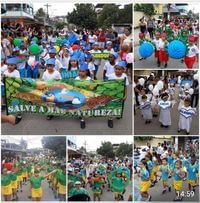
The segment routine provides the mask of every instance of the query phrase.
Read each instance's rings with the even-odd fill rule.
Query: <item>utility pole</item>
[[[87,142],[85,140],[84,143],[85,150],[87,153],[86,145],[87,147]]]
[[[43,5],[47,8],[47,20],[49,17],[49,7],[51,7],[51,5],[47,3],[48,4]]]

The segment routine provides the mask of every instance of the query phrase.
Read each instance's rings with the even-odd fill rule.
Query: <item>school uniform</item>
[[[196,62],[196,58],[197,58],[196,56],[199,52],[198,47],[195,45],[191,45],[193,46],[188,46],[188,51],[187,55],[186,55],[184,60],[187,67],[187,68],[192,69],[195,62]]]
[[[42,79],[42,80],[47,81],[47,80],[58,79],[56,80],[62,79],[61,76],[61,74],[56,70],[54,70],[54,72],[50,74],[47,69],[43,74]]]
[[[141,181],[140,184],[140,192],[148,192],[149,189],[151,185],[151,181],[149,180],[150,176],[150,175],[148,171],[149,170],[144,169],[143,167],[140,172]]]
[[[20,74],[18,70],[15,70],[11,72],[10,73],[7,69],[4,73],[5,76],[9,77],[13,77],[20,78]]]
[[[140,106],[141,111],[143,118],[143,119],[148,120],[152,120],[153,115],[152,117],[152,115],[151,102],[147,101],[143,102],[142,102]]]
[[[155,56],[154,54],[155,58],[159,58],[159,51],[160,49],[159,44],[161,39],[154,39],[153,42],[154,43],[156,48],[155,51]]]
[[[114,73],[115,71],[114,66],[115,68],[115,64],[113,65],[112,66],[108,60],[105,64],[103,69],[104,69],[105,72],[106,70],[106,75],[105,73],[106,79],[107,79],[109,75]]]
[[[125,85],[128,86],[129,84],[128,78],[126,74],[125,73],[121,73],[123,74],[119,77],[115,75],[117,74],[113,73],[109,75],[108,76],[108,80],[112,80],[125,79]]]
[[[187,133],[189,133],[191,128],[192,118],[192,117],[195,113],[194,107],[193,109],[190,105],[189,107],[182,106],[179,111],[179,121],[178,126],[179,130],[186,130]]]
[[[168,55],[165,49],[166,43],[165,41],[161,40],[160,40],[158,44],[159,52],[159,60],[160,62],[164,62],[167,63],[169,59]]]
[[[171,103],[170,101],[165,101],[161,100],[161,102],[160,100],[158,104],[160,108],[159,123],[160,121],[162,125],[165,126],[170,126],[171,124],[171,115],[170,111]]]

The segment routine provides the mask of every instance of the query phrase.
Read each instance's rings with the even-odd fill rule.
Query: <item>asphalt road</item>
[[[171,109],[171,116],[172,124],[170,127],[166,128],[160,127],[159,116],[155,118],[154,116],[150,124],[145,124],[145,123],[144,119],[143,119],[139,108],[136,109],[136,114],[134,117],[134,134],[137,135],[183,135],[187,134],[183,131],[182,131],[179,133],[177,132],[178,128],[178,123],[179,117],[178,106],[179,102],[177,98],[178,93],[178,89],[176,87],[176,98],[175,98],[177,103]],[[197,108],[197,112],[195,116],[193,116],[192,124],[191,128],[190,135],[198,135],[199,133],[199,111]]]

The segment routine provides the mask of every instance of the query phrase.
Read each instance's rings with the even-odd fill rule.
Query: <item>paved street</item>
[[[162,67],[158,68],[157,66],[157,62],[154,56],[154,54],[152,54],[152,56],[144,60],[139,61],[140,56],[139,55],[139,29],[135,29],[134,32],[134,66],[135,69],[152,69],[150,70],[157,69],[165,69]],[[181,60],[177,60],[170,58],[169,57],[168,65],[166,69],[187,69],[186,65],[183,63],[181,63]],[[199,65],[198,63],[195,63],[193,69],[198,69]],[[147,38],[149,38],[149,36],[147,33]]]
[[[106,186],[101,197],[101,201],[114,201],[114,193],[110,191],[107,191],[107,186]],[[126,191],[124,195],[124,201],[128,201],[129,196],[132,195],[132,183],[131,181],[129,185],[126,189]],[[91,189],[89,190],[91,198],[93,198],[93,194]]]
[[[178,102],[173,106],[175,107],[171,108],[171,116],[172,124],[170,127],[166,128],[160,127],[159,116],[155,118],[154,116],[151,124],[146,124],[141,115],[140,109],[138,107],[136,110],[136,114],[134,117],[134,134],[137,135],[177,135],[175,134],[181,135],[185,135],[186,133],[182,131],[179,133],[177,132],[178,128],[178,118],[179,120],[178,106],[179,102]],[[198,135],[199,133],[199,112],[197,109],[197,114],[193,117],[191,130],[190,135]],[[178,89],[176,89],[176,101],[177,101]]]
[[[154,187],[150,188],[149,192],[152,197],[151,201],[153,202],[156,201],[168,202],[173,201],[173,200],[175,197],[175,192],[173,188],[173,186],[171,192],[167,192],[164,194],[162,194],[163,189],[162,182],[163,181],[159,181]],[[199,202],[199,187],[196,187],[196,191],[193,197],[184,197],[182,202]],[[188,186],[187,181],[184,181],[184,186],[182,191],[184,191],[186,193],[188,190]],[[169,184],[173,185],[173,180],[171,179],[173,178],[169,179]],[[137,185],[139,184],[138,181],[136,181],[133,183]]]
[[[107,118],[89,118],[85,119],[86,121],[86,128],[81,130],[80,125],[80,120],[76,118],[62,117],[55,117],[51,120],[46,120],[46,117],[42,115],[31,114],[27,113],[23,115],[22,121],[18,125],[14,126],[7,124],[2,124],[2,134],[5,135],[63,135],[91,135],[96,134],[96,135],[100,134],[105,135],[128,135],[132,134],[132,110],[131,112],[132,106],[132,85],[128,85],[128,97],[125,103],[123,115],[123,118],[118,120],[116,118],[114,121],[114,128],[109,128],[107,125]],[[102,65],[97,76],[99,80],[102,79],[103,71],[103,62]]]
[[[47,180],[46,179],[43,181],[42,182],[43,196],[41,200],[42,201],[60,201],[57,199],[55,199],[53,192],[50,188],[49,188]],[[24,191],[20,192],[20,191],[16,194],[18,194],[19,201],[31,201],[31,199],[29,198],[31,195],[30,184],[31,183],[27,182],[27,185],[23,185],[22,190]],[[3,200],[3,197],[0,198]]]

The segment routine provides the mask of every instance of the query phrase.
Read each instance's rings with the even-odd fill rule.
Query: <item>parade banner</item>
[[[93,58],[96,59],[108,59],[109,57],[109,53],[92,53]]]
[[[65,116],[72,117],[114,117],[121,118],[123,113],[124,100],[125,90],[125,81],[123,80],[99,81],[101,80],[89,81],[82,81],[70,79],[56,80],[43,81],[29,78],[5,78],[6,99],[7,109],[8,114],[24,113],[25,112],[41,114],[46,115]]]

